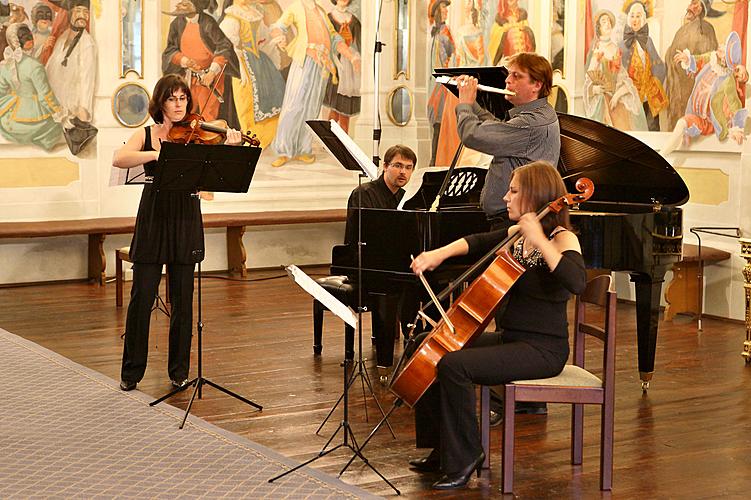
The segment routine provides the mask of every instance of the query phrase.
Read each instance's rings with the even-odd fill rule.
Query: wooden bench
[[[104,251],[104,241],[108,234],[132,234],[135,226],[135,217],[112,217],[74,220],[20,222],[0,222],[0,238],[26,238],[83,235],[88,235],[88,279],[97,282],[102,286],[105,282],[106,258]],[[226,227],[228,270],[245,277],[247,273],[246,261],[247,255],[242,239],[247,226],[258,226],[341,222],[346,220],[346,209],[329,209],[325,210],[224,213],[204,214],[203,219],[204,228],[217,228]]]
[[[675,315],[681,313],[689,313],[697,315],[702,312],[704,265],[730,259],[731,253],[718,249],[702,245],[701,250],[701,260],[699,259],[698,246],[691,244],[683,244],[682,259],[673,265],[673,277],[665,291],[665,299],[668,305],[665,310],[664,317],[666,321],[672,320]]]

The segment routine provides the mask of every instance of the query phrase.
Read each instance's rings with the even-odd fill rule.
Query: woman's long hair
[[[536,161],[520,167],[514,170],[512,179],[516,179],[520,190],[521,202],[521,212],[536,212],[542,208],[548,203],[564,196],[568,191],[559,173],[550,163],[543,161]],[[547,236],[558,226],[571,229],[568,207],[564,207],[560,212],[556,213],[551,211],[540,221],[544,232]]]

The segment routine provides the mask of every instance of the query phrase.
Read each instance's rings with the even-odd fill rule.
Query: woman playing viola
[[[513,246],[513,257],[527,269],[507,294],[504,311],[497,320],[497,332],[483,334],[467,348],[446,354],[437,365],[437,380],[415,406],[416,447],[434,448],[427,457],[409,461],[419,471],[442,471],[445,475],[432,486],[436,489],[450,489],[465,486],[473,472],[480,467],[484,459],[476,417],[475,384],[497,385],[520,379],[550,378],[561,372],[569,354],[567,314],[567,302],[571,295],[581,293],[586,286],[586,276],[578,238],[571,230],[567,207],[557,213],[551,211],[539,221],[535,213],[548,203],[566,194],[566,188],[557,170],[546,162],[533,162],[515,170],[504,200],[507,204],[510,219],[517,222],[508,232],[520,231],[521,237]],[[419,254],[412,263],[412,270],[417,274],[434,269],[449,257],[474,253],[484,254],[507,236],[504,230],[467,236],[443,247]]]
[[[192,327],[193,277],[195,264],[204,259],[204,243],[200,200],[191,192],[161,191],[146,183],[143,189],[138,211],[134,235],[130,247],[130,258],[133,263],[133,281],[127,315],[120,387],[124,391],[133,390],[143,377],[147,363],[149,330],[151,311],[161,278],[162,266],[166,264],[168,270],[171,310],[169,337],[168,375],[173,386],[182,387],[188,382]],[[123,147],[114,153],[113,167],[128,168],[143,165],[147,182],[159,166],[157,162],[162,141],[169,141],[168,136],[173,124],[180,122],[193,105],[189,85],[180,76],[170,74],[162,77],[155,86],[148,110],[155,124],[137,130]],[[225,144],[242,144],[240,131],[228,129]]]

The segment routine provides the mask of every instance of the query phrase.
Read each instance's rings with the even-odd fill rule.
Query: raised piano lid
[[[576,180],[583,176],[590,178],[595,186],[594,194],[588,202],[581,205],[582,210],[637,212],[650,209],[655,205],[678,206],[688,202],[689,192],[684,181],[668,162],[657,152],[631,135],[596,121],[558,112],[561,131],[561,153],[558,168],[570,192],[576,192],[575,187]]]

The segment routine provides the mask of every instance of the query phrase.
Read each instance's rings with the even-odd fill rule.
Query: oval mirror
[[[387,100],[388,103],[387,110],[389,118],[394,124],[401,127],[406,126],[411,118],[412,110],[412,96],[409,90],[405,85],[394,88],[390,93]]]
[[[149,117],[148,109],[150,97],[147,89],[141,85],[133,82],[127,82],[119,87],[112,96],[112,108],[113,114],[119,123],[127,127],[138,127],[144,124]]]

